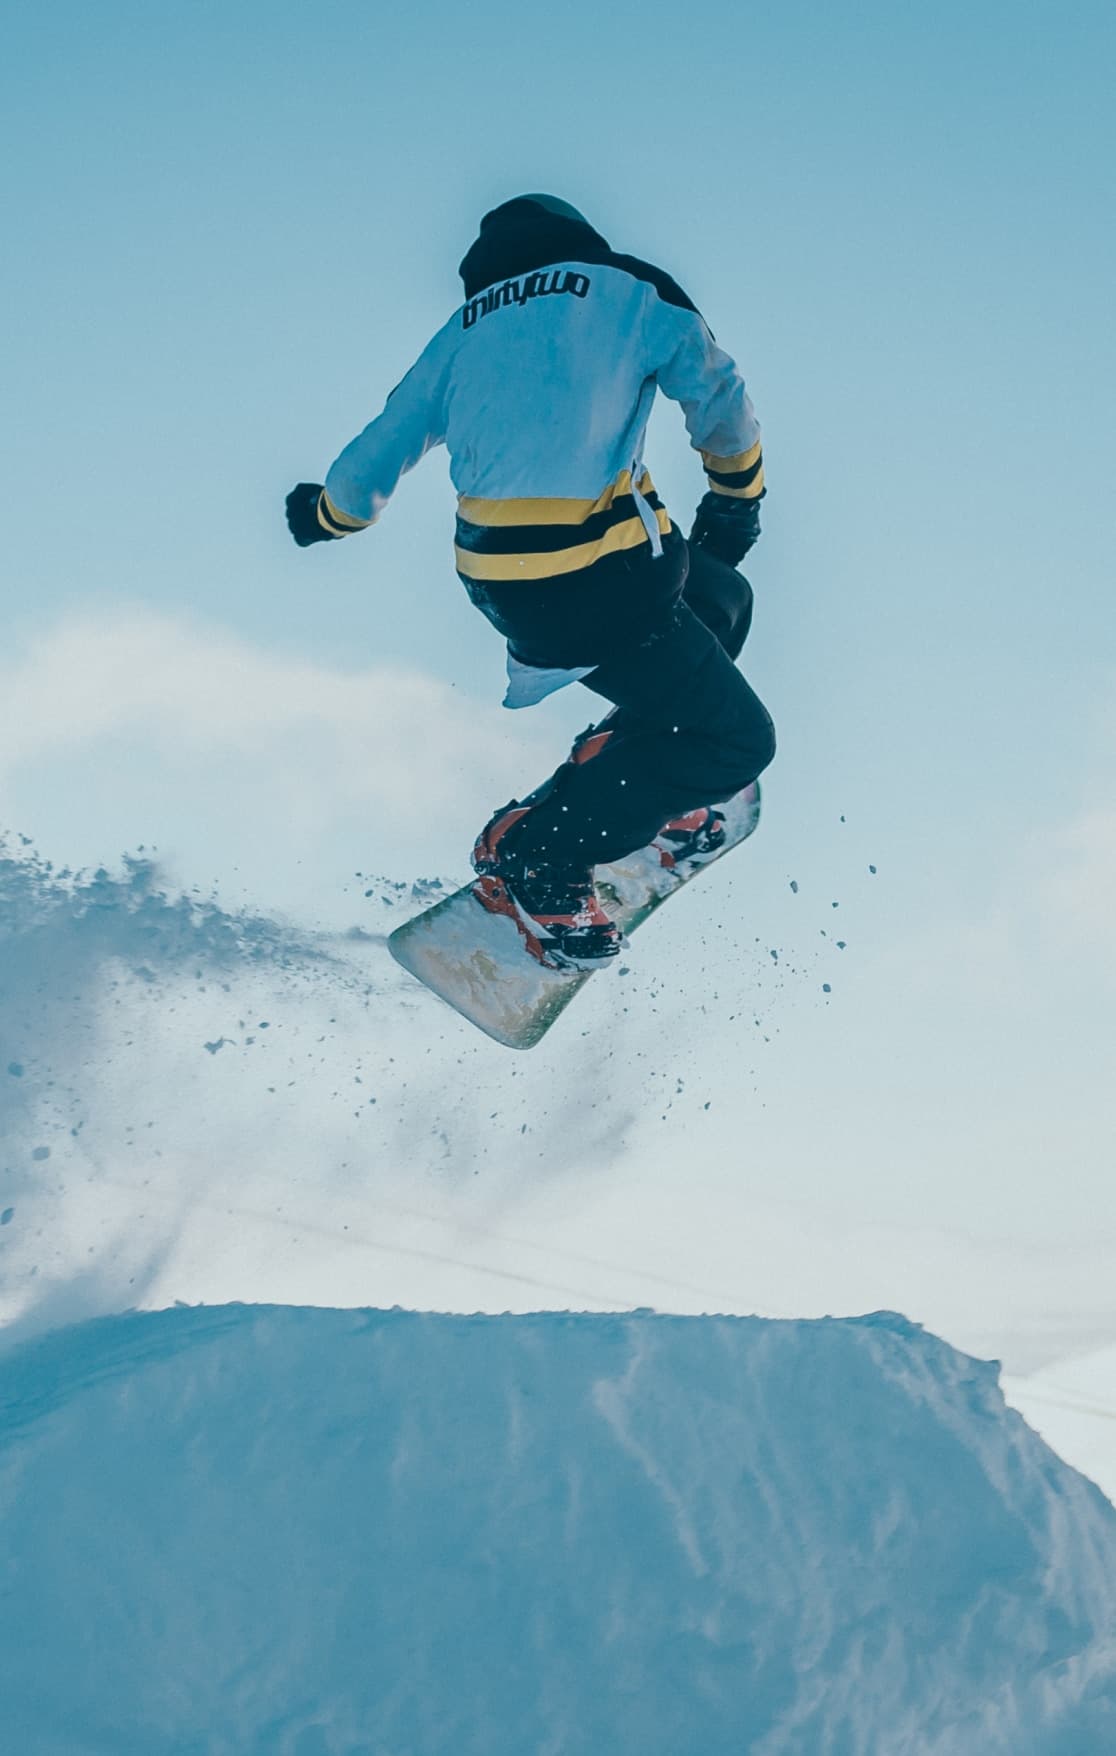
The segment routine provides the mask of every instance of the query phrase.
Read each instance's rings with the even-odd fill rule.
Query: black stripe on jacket
[[[706,473],[710,482],[725,488],[738,489],[745,489],[753,484],[763,471],[762,453],[748,469],[735,472],[723,472],[714,470],[706,466]]]
[[[524,524],[481,526],[457,517],[456,545],[471,554],[513,554],[556,553],[565,549],[600,540],[611,529],[640,515],[634,497],[630,494],[618,496],[609,507],[577,524]],[[642,497],[654,512],[660,510],[663,505],[657,494],[652,492]]]

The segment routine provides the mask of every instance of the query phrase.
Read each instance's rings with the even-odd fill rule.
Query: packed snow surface
[[[994,1366],[971,1359],[895,1315],[804,1321],[604,1314],[461,1317],[378,1311],[229,1306],[104,1317],[26,1341],[0,1358],[0,1645],[4,1658],[4,1749],[42,1756],[756,1756],[1097,1756],[1116,1747],[1116,1511],[1003,1404]]]

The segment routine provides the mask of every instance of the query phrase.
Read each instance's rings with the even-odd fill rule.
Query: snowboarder
[[[466,299],[391,394],[382,413],[343,450],[321,484],[300,482],[287,497],[287,525],[299,546],[345,537],[374,523],[405,472],[436,444],[446,443],[458,502],[456,566],[470,598],[508,642],[508,707],[527,706],[575,679],[614,705],[611,714],[578,738],[569,757],[541,788],[493,814],[473,849],[477,897],[493,912],[511,915],[535,957],[554,966],[593,970],[619,950],[619,933],[593,890],[594,867],[654,843],[664,863],[696,864],[716,853],[724,834],[716,805],[752,786],[774,755],[773,722],[735,664],[751,623],[752,591],[736,567],[759,536],[759,502],[765,492],[759,428],[741,376],[683,290],[662,270],[612,248],[575,207],[547,194],[515,197],[487,214],[460,267]],[[661,503],[643,462],[644,434],[657,387],[679,404],[710,481],[686,541]]]

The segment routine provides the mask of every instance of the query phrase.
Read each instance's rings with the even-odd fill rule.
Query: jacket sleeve
[[[700,452],[712,492],[736,499],[758,500],[765,491],[760,429],[742,377],[733,359],[718,346],[701,316],[693,307],[659,301],[652,322],[654,374],[664,394],[681,405],[693,447]]]
[[[403,476],[432,448],[444,441],[448,372],[452,355],[449,324],[434,339],[390,395],[382,412],[344,448],[329,470],[318,503],[318,521],[333,536],[349,535],[374,523]]]

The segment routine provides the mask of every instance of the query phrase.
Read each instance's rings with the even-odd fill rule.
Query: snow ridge
[[[970,1359],[895,1314],[808,1321],[553,1313],[498,1317],[236,1306],[108,1317],[26,1342],[0,1359],[0,1638],[5,1656],[5,1716],[13,1747],[49,1756],[577,1756],[898,1756],[1094,1756],[1116,1746],[1116,1511],[1003,1405],[994,1365]]]

